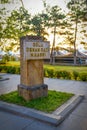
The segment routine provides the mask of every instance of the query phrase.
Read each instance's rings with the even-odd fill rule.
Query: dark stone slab
[[[48,94],[48,85],[44,84],[32,86],[33,87],[27,86],[20,84],[19,86],[18,84],[18,89],[19,95],[23,97],[24,99],[28,101],[29,100],[35,99],[41,97],[46,97]]]

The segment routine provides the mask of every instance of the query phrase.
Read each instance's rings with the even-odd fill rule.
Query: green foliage
[[[45,25],[42,14],[40,14],[33,16],[33,18],[31,20],[31,32],[34,32],[32,33],[38,36],[42,36],[45,40],[46,39],[45,36],[46,35],[48,35],[47,31],[46,33]]]
[[[4,36],[4,29],[6,25],[7,13],[4,7],[0,9],[0,37],[1,38],[5,37]],[[1,44],[0,42],[0,46],[1,46]],[[1,43],[1,40],[0,38],[0,40]],[[4,27],[3,28],[3,26],[4,26]]]
[[[6,64],[6,62],[2,60],[0,61],[0,65],[5,64]]]
[[[2,61],[5,62],[9,61],[10,60],[10,56],[7,54],[6,54],[2,57]]]
[[[56,77],[59,78],[67,79],[71,79],[71,73],[64,70],[62,71],[56,71]]]
[[[13,38],[16,39],[22,36],[27,34],[29,32],[30,24],[30,19],[31,15],[29,14],[28,13],[28,12],[25,8],[21,7],[20,6],[19,10],[14,10],[11,12],[11,16],[8,17],[7,21],[7,25],[4,31],[5,33],[5,37],[9,38]]]
[[[2,72],[14,74],[20,74],[20,67],[14,66],[0,66],[0,72]]]
[[[22,3],[22,7],[18,7],[20,8],[18,9],[13,10],[9,12],[9,10],[5,8],[2,8],[0,11],[0,20],[1,18],[0,25],[0,49],[2,49],[6,51],[12,50],[17,47],[18,50],[19,48],[19,37],[26,35],[32,35],[30,34],[41,36],[45,38],[46,40],[46,35],[48,35],[47,31],[45,31],[49,28],[51,29],[54,37],[53,40],[54,47],[55,45],[55,38],[57,34],[64,35],[65,35],[66,38],[66,35],[70,34],[70,37],[67,37],[65,43],[67,43],[67,39],[69,44],[73,44],[75,40],[74,40],[72,32],[70,31],[73,31],[69,28],[71,30],[69,31],[65,31],[65,28],[69,26],[70,27],[71,27],[71,23],[73,22],[69,21],[69,25],[64,18],[66,17],[65,15],[59,6],[56,5],[51,7],[52,6],[47,5],[45,1],[43,1],[44,6],[44,10],[39,14],[35,14],[37,15],[31,17],[31,14],[28,13],[28,10],[25,9],[23,3],[23,1],[20,1],[16,0],[16,2],[13,0],[1,0],[1,4],[10,3],[16,3],[21,2],[20,6]],[[72,20],[76,21],[76,16],[78,16],[78,24],[81,20],[81,19],[86,21],[87,20],[85,16],[86,16],[86,10],[85,8],[86,2],[85,0],[79,1],[70,0],[72,1],[68,3],[69,10],[70,8],[72,12],[71,16],[72,16]],[[71,17],[67,19],[71,20]],[[62,31],[60,30],[61,28],[62,30]],[[7,40],[10,39],[10,41]],[[75,1],[75,5],[74,3]],[[85,31],[84,33],[86,33]],[[76,8],[77,7],[79,8]],[[82,7],[84,8],[81,8]],[[84,35],[85,37],[85,34]],[[7,44],[8,43],[10,44]]]
[[[6,63],[6,66],[20,66],[20,61],[10,61]]]
[[[4,16],[3,13],[4,12],[7,10],[3,11],[5,10],[1,10],[0,15],[1,20],[0,23],[0,39],[1,37],[0,42],[0,49],[1,49],[5,51],[14,50],[14,48],[20,49],[19,48],[19,38],[26,35],[30,32],[31,21],[29,20],[31,20],[31,16],[25,8],[21,7],[17,10],[13,10],[11,13],[11,15],[8,15]],[[3,24],[2,22],[3,20]]]
[[[55,71],[52,69],[44,69],[44,76],[52,78],[55,78]]]
[[[69,79],[71,79],[71,73],[63,70],[64,71],[58,71],[51,69],[44,69],[44,73],[45,71],[44,75],[45,77],[56,78]]]
[[[8,54],[6,54],[2,57],[2,61],[1,59],[0,63],[4,63],[3,64],[9,61],[16,61],[16,57]]]
[[[0,0],[0,4],[3,4],[11,2],[11,0]]]
[[[76,64],[76,52],[77,48],[76,48],[77,34],[79,31],[78,26],[81,26],[81,27],[83,31],[83,25],[82,25],[84,21],[85,23],[87,20],[86,14],[87,12],[87,1],[85,0],[70,0],[67,5],[68,9],[69,7],[70,13],[69,11],[70,15],[69,13],[70,17],[69,22],[70,24],[70,20],[72,25],[71,25],[72,27],[75,23],[74,33],[72,34],[75,34],[70,36],[73,36],[72,39],[73,44],[74,48],[74,64]],[[83,39],[83,34],[82,37]],[[73,40],[74,37],[74,42]],[[85,29],[86,31],[86,28]],[[81,31],[80,32],[81,34]]]
[[[51,7],[49,5],[49,9],[47,5],[45,8],[45,12],[43,16],[45,19],[45,23],[48,27],[52,27],[51,28],[56,26],[57,27],[63,25],[63,20],[65,17],[65,16],[62,11],[60,7],[56,5]],[[62,21],[61,22],[61,20],[62,20]]]
[[[7,102],[16,104],[24,106],[29,108],[33,108],[38,110],[51,113],[52,112],[55,110],[64,103],[68,100],[73,96],[73,94],[61,92],[53,91],[49,90],[48,92],[48,96],[47,97],[43,97],[29,101],[26,102],[23,98],[19,96],[17,91],[9,93],[10,94],[5,94],[0,96],[0,100],[6,101]]]
[[[85,67],[76,67],[62,66],[54,66],[48,65],[47,67],[47,64],[44,68],[44,77],[52,78],[67,79],[76,80],[87,81],[87,73],[85,72],[87,68]],[[9,62],[4,65],[1,64],[0,67],[0,72],[10,73],[15,74],[20,74],[20,66],[19,62]]]
[[[79,73],[75,71],[73,71],[73,77],[76,81],[78,77],[79,75]]]
[[[16,72],[16,67],[9,66],[7,69],[7,73],[15,74]]]
[[[16,57],[14,56],[10,56],[10,61],[16,61]]]
[[[85,0],[70,0],[67,5],[67,7],[71,10],[72,10],[73,13],[74,11],[74,15],[78,16],[80,18],[84,17],[85,12],[86,14],[87,8],[87,1]],[[82,9],[82,7],[83,7],[83,8]]]
[[[79,79],[82,81],[87,81],[87,73],[83,73],[79,74]]]
[[[44,68],[44,76],[46,77],[53,78],[66,79],[79,80],[83,81],[87,81],[87,73],[80,73],[76,71],[68,72],[70,71],[64,70],[58,70],[46,68]]]

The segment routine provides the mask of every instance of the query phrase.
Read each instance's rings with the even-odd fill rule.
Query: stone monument
[[[18,91],[19,95],[23,97],[26,101],[34,99],[40,97],[47,96],[48,94],[48,85],[44,84],[44,76],[43,63],[43,59],[47,59],[50,58],[50,43],[47,41],[43,41],[41,37],[35,36],[25,36],[21,38],[20,39],[20,74],[21,72],[20,80],[20,84],[18,86]]]

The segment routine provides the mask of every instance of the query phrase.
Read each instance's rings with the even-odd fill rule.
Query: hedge
[[[53,78],[65,79],[78,80],[83,81],[87,81],[87,72],[81,73],[80,73],[76,71],[69,72],[69,71],[64,70],[60,71],[52,69],[49,69],[45,68],[44,71],[44,77]],[[8,73],[15,74],[20,74],[20,67],[14,66],[0,66],[0,72]]]
[[[0,72],[8,73],[15,74],[20,74],[20,67],[10,66],[0,66]]]
[[[64,71],[56,71],[52,69],[46,69],[48,68],[44,69],[44,75],[45,77],[54,78],[65,79],[78,80],[83,81],[87,81],[87,73],[83,72],[85,73],[80,73],[76,71],[73,71],[71,72],[63,70]]]

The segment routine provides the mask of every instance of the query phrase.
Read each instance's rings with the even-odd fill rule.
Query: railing
[[[62,65],[64,64],[69,65],[67,64],[72,65],[74,64],[74,57],[61,57],[63,56],[59,57],[61,56],[57,57],[58,56],[54,57],[55,59],[55,64],[62,64]],[[76,58],[76,64],[78,65],[82,65],[80,64],[84,65],[87,64],[86,62],[86,58],[82,57],[81,56],[79,61],[79,57]],[[45,58],[44,63],[50,63],[50,59],[46,59]],[[81,61],[81,62],[80,63],[80,61]]]

